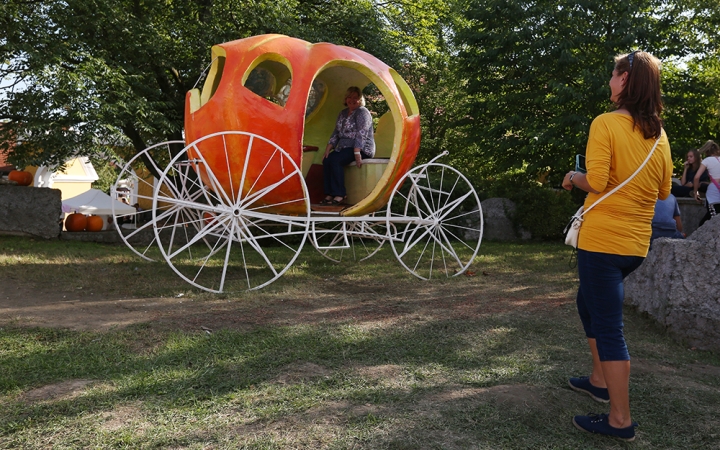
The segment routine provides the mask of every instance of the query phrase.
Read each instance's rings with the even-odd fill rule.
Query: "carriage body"
[[[418,106],[409,86],[395,71],[371,55],[356,49],[325,43],[314,44],[281,35],[261,35],[213,46],[211,67],[202,89],[193,89],[186,94],[184,142],[172,141],[153,145],[133,157],[123,168],[112,191],[134,179],[132,202],[151,202],[151,220],[114,215],[122,240],[140,257],[153,261],[155,250],[183,280],[201,289],[213,292],[263,288],[280,277],[292,266],[307,240],[324,256],[334,261],[367,259],[389,242],[398,261],[412,274],[422,279],[463,274],[477,255],[482,237],[482,213],[478,196],[468,179],[451,167],[436,162],[447,151],[427,163],[413,167],[420,143],[420,119]],[[330,211],[312,206],[324,197],[322,164],[325,148],[335,126],[348,86],[363,88],[374,84],[388,109],[375,122],[375,159],[345,168],[349,205]],[[138,177],[133,166],[149,161],[160,179]],[[134,239],[150,228],[154,236],[150,245]],[[132,229],[120,229],[119,222],[133,222]],[[156,162],[170,160],[164,170]]]
[[[377,148],[387,148],[384,168],[376,178],[375,186],[354,204],[342,211],[340,215],[359,216],[376,211],[386,204],[395,185],[413,165],[420,144],[420,120],[418,106],[408,85],[394,70],[370,54],[356,49],[327,43],[312,44],[302,40],[280,35],[262,35],[212,46],[212,65],[202,90],[194,89],[187,93],[185,109],[185,137],[187,145],[203,137],[225,131],[239,131],[265,137],[287,152],[303,173],[311,196],[319,195],[313,186],[321,186],[322,153],[334,128],[336,116],[342,108],[345,91],[350,86],[364,87],[373,82],[385,99],[389,110],[380,120],[390,132],[379,133],[378,138],[385,140]],[[274,150],[268,142],[248,142],[248,136],[236,135],[219,139],[207,139],[198,145],[208,164],[218,176],[217,184],[229,193],[235,193],[240,197],[252,187],[256,189],[283,179],[288,171],[278,160],[268,161]],[[300,201],[282,201],[294,197],[301,187],[288,179],[262,199],[272,213],[301,214],[304,208]],[[206,185],[215,185],[200,168],[198,173]],[[249,157],[250,163],[244,174],[241,168]],[[196,149],[190,147],[187,154],[192,158]],[[266,175],[259,181],[258,174],[262,172]],[[231,148],[227,157],[223,148]]]

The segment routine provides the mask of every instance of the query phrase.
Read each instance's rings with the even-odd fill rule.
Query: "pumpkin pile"
[[[67,231],[72,232],[88,231],[93,232],[101,231],[103,227],[103,219],[99,216],[86,216],[83,214],[76,212],[68,215],[65,220],[65,227]]]

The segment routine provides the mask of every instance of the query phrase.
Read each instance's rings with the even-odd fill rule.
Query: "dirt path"
[[[191,298],[186,297],[166,298],[111,298],[99,293],[60,293],[42,289],[26,287],[21,283],[0,277],[0,324],[66,328],[76,330],[104,331],[141,323],[150,323],[182,329],[196,329],[245,328],[261,325],[356,321],[369,322],[438,318],[467,318],[499,313],[520,307],[530,315],[533,311],[552,309],[574,301],[561,293],[550,293],[534,298],[520,298],[508,297],[500,290],[494,293],[492,289],[470,291],[436,284],[419,284],[409,291],[406,286],[395,291],[390,287],[382,290],[335,284],[292,297],[277,295],[225,300],[221,297]]]

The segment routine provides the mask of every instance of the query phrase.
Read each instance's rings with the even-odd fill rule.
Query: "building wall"
[[[89,159],[85,157],[70,160],[63,171],[55,172],[46,166],[38,167],[28,167],[25,169],[33,174],[34,186],[39,187],[53,188],[61,191],[62,199],[68,199],[87,191],[91,188],[92,183],[99,178]]]

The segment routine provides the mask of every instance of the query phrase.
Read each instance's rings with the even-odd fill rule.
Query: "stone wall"
[[[684,241],[661,238],[654,241],[652,249],[641,266],[625,280],[625,301],[636,306],[639,310],[647,313],[661,324],[674,336],[694,347],[706,350],[720,351],[720,266],[720,217],[707,222]]]
[[[697,229],[700,221],[707,211],[703,204],[697,202],[694,198],[678,197],[677,199],[680,211],[682,224],[683,224],[683,230],[688,237]]]
[[[61,191],[56,189],[4,185],[0,185],[0,233],[19,234],[31,235],[48,239],[58,237],[60,233],[59,223],[61,215]]]

